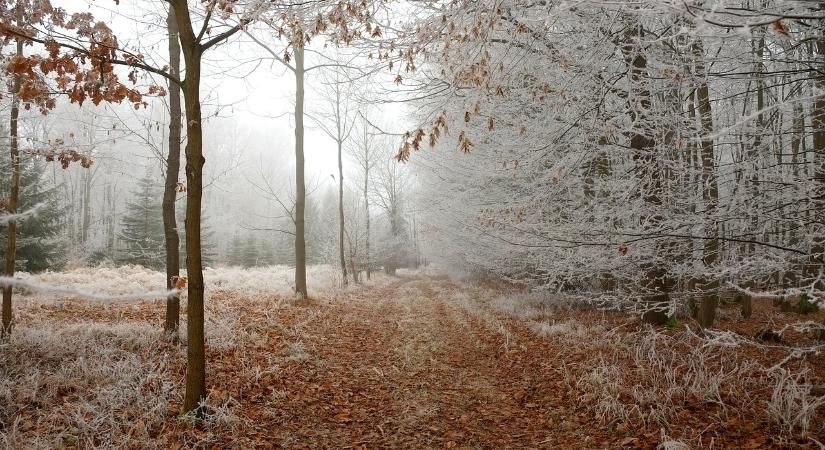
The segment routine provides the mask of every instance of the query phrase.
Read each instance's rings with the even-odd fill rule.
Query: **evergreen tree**
[[[277,259],[276,249],[274,243],[275,236],[271,235],[265,235],[263,239],[258,239],[258,266],[268,266],[275,265],[278,258]]]
[[[258,243],[256,238],[250,233],[248,233],[242,248],[242,254],[243,266],[246,268],[255,267],[259,265],[259,258]]]
[[[215,232],[212,230],[210,217],[206,210],[203,210],[201,217],[201,261],[204,266],[210,266],[214,265],[218,257],[215,241]],[[186,262],[186,248],[185,229],[180,225],[184,223],[185,217],[185,208],[186,202],[184,198],[180,205],[176,206],[178,218],[177,218],[180,247],[181,266],[185,268]]]
[[[271,265],[275,263],[273,248],[266,240],[261,240],[251,233],[247,232],[246,236],[243,238],[236,232],[229,244],[227,255],[228,265],[247,268]]]
[[[18,222],[16,261],[17,270],[32,272],[39,272],[47,269],[60,270],[66,261],[62,258],[64,246],[59,236],[61,220],[67,210],[58,203],[58,186],[51,186],[44,176],[46,166],[43,162],[26,155],[21,155],[20,194],[19,211],[26,211],[38,206],[36,214]],[[9,198],[9,182],[11,166],[8,153],[4,151],[0,159],[0,198]],[[5,242],[7,238],[7,228],[0,225],[0,242]],[[0,246],[0,260],[5,256],[5,246]]]
[[[242,253],[243,247],[243,243],[238,233],[236,231],[232,239],[229,244],[229,247],[227,253],[227,264],[231,266],[243,266],[244,264]]]
[[[292,240],[293,239],[291,235],[284,233],[278,233],[272,238],[272,255],[270,260],[270,264],[277,265],[285,265],[294,266],[295,262],[294,257],[294,250]]]
[[[139,180],[131,202],[127,203],[126,212],[122,222],[122,230],[119,237],[124,247],[120,251],[119,262],[127,264],[138,264],[148,268],[157,269],[162,269],[165,263],[165,243],[162,217],[161,190],[162,183],[154,177],[148,170],[143,178]]]
[[[319,202],[314,196],[308,196],[306,200],[305,209],[305,225],[306,247],[306,258],[308,264],[317,264],[327,262],[325,259],[325,252],[327,249],[327,241],[324,236],[323,217],[323,211]]]

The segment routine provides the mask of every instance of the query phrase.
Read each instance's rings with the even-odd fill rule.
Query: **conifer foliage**
[[[21,158],[20,197],[19,211],[36,210],[34,214],[18,224],[17,233],[16,269],[28,272],[40,272],[48,269],[53,270],[60,270],[65,262],[62,256],[63,245],[59,237],[61,222],[65,209],[61,207],[58,201],[58,186],[51,185],[44,179],[45,167],[43,162],[32,157]],[[0,198],[8,198],[11,172],[8,152],[2,151],[0,159]],[[0,227],[0,240],[5,241],[7,237],[7,227]],[[0,248],[0,259],[5,258],[5,248]]]
[[[120,234],[121,246],[119,258],[121,263],[141,265],[148,268],[159,269],[163,268],[165,255],[164,232],[161,211],[161,182],[148,170],[145,175],[139,180],[133,193],[132,200],[127,203],[126,212],[122,220],[122,230]]]

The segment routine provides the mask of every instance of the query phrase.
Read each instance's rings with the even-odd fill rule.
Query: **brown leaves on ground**
[[[197,425],[179,418],[186,349],[157,342],[156,354],[164,353],[171,362],[166,382],[174,384],[167,413],[160,424],[142,424],[163,448],[637,448],[655,448],[664,443],[714,443],[715,448],[759,448],[814,445],[813,439],[823,440],[822,411],[806,438],[779,440],[779,428],[764,416],[765,401],[772,395],[766,386],[750,392],[738,403],[730,398],[743,392],[726,392],[722,383],[720,397],[731,405],[721,406],[688,391],[667,415],[657,415],[655,402],[632,404],[633,387],[655,389],[629,356],[627,343],[647,332],[635,318],[576,310],[558,310],[541,317],[505,313],[495,288],[459,285],[444,278],[408,276],[377,287],[355,287],[335,299],[320,299],[297,306],[277,298],[241,298],[230,292],[216,292],[207,303],[208,400],[213,416]],[[59,322],[154,322],[160,329],[163,303],[100,306],[70,301],[58,308],[36,309],[24,315],[24,322],[34,314],[48,315]],[[687,352],[693,344],[675,339],[649,347]],[[764,363],[778,356],[743,349],[741,359]],[[733,330],[740,322],[725,309],[720,323]],[[768,318],[768,309],[760,303],[756,309],[756,322]],[[808,376],[820,384],[823,380],[822,365]],[[616,417],[605,413],[608,407],[616,408]],[[602,371],[614,365],[618,372]],[[659,333],[653,340],[669,338]],[[142,349],[143,358],[153,352]],[[643,410],[645,421],[635,413]]]

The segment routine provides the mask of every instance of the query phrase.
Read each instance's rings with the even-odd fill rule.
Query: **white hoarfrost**
[[[16,278],[8,283],[14,285],[24,296],[43,299],[69,299],[76,298],[97,301],[115,301],[163,299],[169,294],[165,289],[164,274],[141,266],[129,265],[115,268],[79,268],[63,272],[47,272],[36,274],[18,273]],[[287,266],[271,266],[247,269],[237,267],[215,268],[204,269],[204,276],[207,295],[220,291],[230,291],[239,295],[266,295],[289,296],[294,288],[294,269]],[[308,282],[311,293],[326,294],[334,293],[338,288],[336,269],[329,265],[308,266]]]
[[[163,425],[174,387],[168,368],[169,355],[156,350],[161,330],[148,324],[125,323],[105,324],[90,322],[58,326],[52,321],[29,326],[18,326],[8,342],[0,345],[0,443],[3,448],[152,448],[152,437]],[[50,430],[35,433],[31,430]]]

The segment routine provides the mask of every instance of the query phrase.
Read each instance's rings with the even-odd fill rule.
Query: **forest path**
[[[279,362],[270,362],[269,373],[235,394],[260,443],[290,448],[550,448],[587,446],[581,427],[593,428],[592,418],[575,416],[563,376],[554,371],[554,360],[562,355],[550,340],[538,338],[519,322],[497,316],[470,297],[460,286],[443,277],[412,276],[400,278],[381,288],[354,288],[342,299],[287,308],[277,313],[280,326],[270,334],[268,345],[283,349]],[[233,445],[221,437],[222,444]]]

